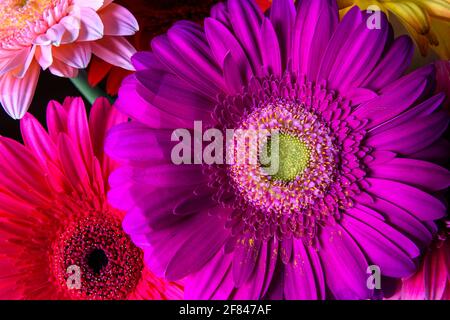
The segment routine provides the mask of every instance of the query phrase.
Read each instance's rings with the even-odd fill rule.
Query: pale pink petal
[[[77,76],[78,74],[78,69],[70,66],[59,60],[55,59],[54,59],[53,63],[49,68],[50,72],[55,75],[60,77],[73,78]]]
[[[92,43],[92,52],[97,56],[107,62],[113,65],[129,70],[134,71],[134,67],[131,63],[131,58],[136,51],[134,47],[123,37],[106,37],[98,41]]]
[[[36,46],[34,44],[29,51],[27,56],[24,62],[14,73],[15,76],[19,78],[23,78],[28,70],[28,69],[33,61],[36,50]]]
[[[28,48],[22,48],[24,49],[16,50],[0,50],[0,75],[2,75],[13,70],[17,68],[21,65],[24,64],[27,59],[30,49]]]
[[[40,68],[37,63],[33,62],[30,66],[27,72],[23,78],[17,78],[9,73],[0,77],[0,103],[8,114],[14,119],[21,119],[26,113],[32,101],[40,73]]]
[[[113,3],[100,12],[99,14],[104,24],[104,35],[115,36],[126,36],[135,34],[137,30],[138,32],[139,26],[137,21],[134,17],[127,9],[123,7]]]
[[[96,11],[103,7],[105,2],[107,1],[99,0],[73,0],[73,4],[80,7],[87,7],[92,9]]]
[[[52,50],[52,46],[50,45],[44,45],[42,46],[37,46],[36,52],[35,55],[37,61],[44,71],[45,70],[47,69],[52,65],[53,61]]]
[[[98,14],[92,9],[88,8],[81,8],[80,13],[81,22],[79,36],[77,40],[80,41],[92,41],[97,40],[102,38],[104,33],[104,26],[102,21]]]
[[[57,46],[59,46],[66,31],[66,29],[63,25],[58,23],[47,30],[46,34],[48,39],[50,40],[52,45]]]
[[[33,40],[33,44],[42,46],[43,45],[51,45],[51,41],[48,37],[47,34],[41,34]]]
[[[72,67],[79,69],[83,69],[87,67],[90,61],[91,57],[91,47],[89,42],[82,42],[84,43],[67,44],[53,49],[54,53],[53,54],[55,58]]]
[[[74,15],[71,15],[64,17],[59,23],[64,26],[65,30],[65,32],[60,43],[63,44],[71,43],[77,40],[79,36],[81,25],[81,21],[79,17],[79,16]]]

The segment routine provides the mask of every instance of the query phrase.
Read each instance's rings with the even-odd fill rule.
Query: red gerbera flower
[[[434,242],[427,251],[417,273],[403,281],[401,286],[394,298],[406,300],[450,300],[450,221],[443,221],[444,226],[436,238]]]
[[[272,0],[258,0],[256,1],[260,8],[264,11],[268,9],[271,5],[272,4]]]
[[[24,145],[5,137],[0,137],[0,234],[0,299],[166,299],[179,297],[181,293],[180,286],[157,278],[144,265],[142,251],[133,244],[122,228],[123,212],[112,208],[106,201],[107,177],[117,165],[102,152],[106,131],[112,126],[127,120],[104,99],[97,100],[88,119],[82,99],[67,98],[63,105],[53,102],[49,104],[47,114],[48,133],[34,117],[28,114],[21,123]]]

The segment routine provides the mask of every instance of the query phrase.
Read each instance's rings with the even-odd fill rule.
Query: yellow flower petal
[[[433,47],[433,50],[438,54],[441,59],[448,60],[450,59],[450,23],[448,20],[444,20],[435,18],[431,22],[431,27],[434,31],[436,35],[437,39],[438,45]]]
[[[450,19],[450,0],[416,0],[414,1],[427,10],[427,11],[431,16],[438,17],[445,19]]]
[[[422,10],[420,6],[415,3],[411,1],[404,1],[398,2],[391,1],[384,3],[388,10],[395,14],[400,19],[411,27],[418,33],[424,35],[428,33],[430,29],[429,16],[426,11]]]
[[[390,13],[396,16],[417,44],[422,54],[426,55],[430,44],[435,52],[436,51],[441,58],[445,59],[449,59],[450,55],[450,0],[338,0],[338,4],[341,18],[349,11],[349,9],[356,5],[362,10],[366,10],[369,6],[374,5],[378,6],[382,11],[388,14],[388,19]]]

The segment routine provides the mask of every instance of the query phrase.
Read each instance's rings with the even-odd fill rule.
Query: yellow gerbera
[[[429,46],[433,48],[442,59],[450,60],[450,0],[338,0],[341,17],[347,13],[352,7],[356,5],[365,11],[369,6],[376,5],[389,16],[389,14],[395,15],[414,39],[423,55],[427,55]]]

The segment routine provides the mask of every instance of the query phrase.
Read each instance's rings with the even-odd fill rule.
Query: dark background
[[[79,92],[73,85],[69,79],[57,77],[51,74],[47,71],[43,71],[41,74],[33,101],[29,110],[30,113],[37,118],[45,127],[45,116],[48,102],[52,100],[56,100],[61,103],[68,96],[80,96]],[[15,140],[22,141],[20,131],[19,120],[14,120],[8,116],[1,106],[0,108],[0,135],[15,139]]]

